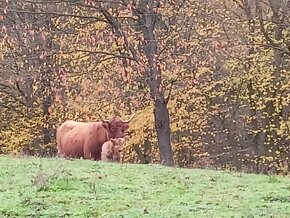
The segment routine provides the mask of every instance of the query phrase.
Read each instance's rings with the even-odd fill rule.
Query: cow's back
[[[100,160],[101,158],[101,152],[102,146],[108,139],[108,135],[107,130],[103,127],[102,122],[87,122],[65,121],[57,130],[57,137],[59,153],[61,157],[71,157],[78,158],[82,157],[87,159],[91,159]]]

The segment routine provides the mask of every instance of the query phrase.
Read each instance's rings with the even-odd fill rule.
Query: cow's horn
[[[123,121],[123,123],[128,123],[133,119],[136,114],[135,113],[127,120]]]
[[[97,113],[102,121],[103,122],[109,122],[109,120],[103,119],[103,118],[97,111]]]

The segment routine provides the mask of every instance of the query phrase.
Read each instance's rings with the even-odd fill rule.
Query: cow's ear
[[[107,122],[102,122],[103,127],[107,130],[109,130],[109,123]]]

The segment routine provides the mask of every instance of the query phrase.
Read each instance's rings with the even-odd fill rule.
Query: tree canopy
[[[66,119],[85,121],[99,120],[99,115],[107,118],[115,116],[127,117],[137,111],[136,117],[132,122],[127,139],[124,161],[130,162],[175,164],[186,167],[213,167],[262,172],[288,173],[289,151],[289,60],[289,5],[288,1],[266,0],[225,0],[221,1],[183,0],[148,1],[142,0],[97,1],[91,0],[71,1],[32,1],[0,0],[0,120],[0,153],[21,153],[48,155],[55,155],[55,129]]]

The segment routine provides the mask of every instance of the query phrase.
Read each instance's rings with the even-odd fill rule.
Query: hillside
[[[0,156],[0,215],[11,217],[131,217],[269,217],[290,217],[290,178],[246,174],[193,169],[168,168],[156,165],[140,165],[104,163],[81,160],[66,160],[54,158],[43,158],[21,157]]]

